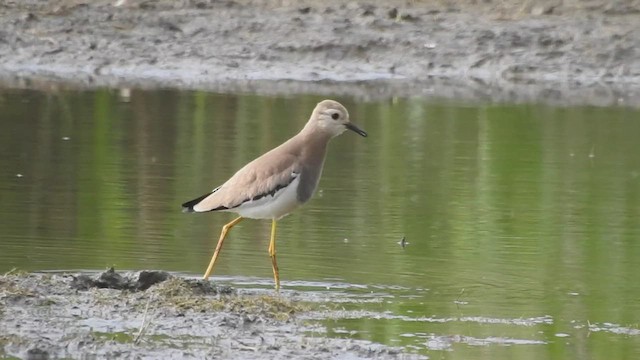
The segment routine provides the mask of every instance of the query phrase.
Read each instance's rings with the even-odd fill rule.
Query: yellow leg
[[[271,236],[268,251],[272,261],[272,265],[274,277],[276,291],[278,291],[280,287],[279,272],[276,259],[275,241],[276,229],[276,220],[273,218],[272,223]]]
[[[231,229],[231,228],[245,218],[239,217],[223,226],[220,237],[209,265],[203,277],[203,280],[206,280],[211,274],[213,270],[218,256],[223,244],[225,238],[227,234]]]

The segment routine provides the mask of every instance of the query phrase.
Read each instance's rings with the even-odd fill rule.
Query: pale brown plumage
[[[297,160],[299,155],[287,152],[288,147],[283,144],[244,166],[222,185],[216,189],[209,195],[193,206],[194,211],[199,212],[233,209],[245,202],[275,190],[290,183],[292,179],[292,174],[300,173],[300,165]]]

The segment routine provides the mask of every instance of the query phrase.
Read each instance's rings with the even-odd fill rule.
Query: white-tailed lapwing
[[[268,251],[271,258],[276,290],[280,288],[279,273],[276,260],[275,238],[277,221],[310,199],[318,185],[326,155],[329,140],[341,134],[347,130],[351,130],[364,137],[368,134],[350,122],[349,115],[345,107],[336,101],[325,100],[317,104],[304,128],[297,134],[282,144],[247,164],[223,184],[212,191],[182,205],[184,212],[201,212],[220,211],[237,213],[239,217],[223,226],[215,251],[203,278],[207,279],[213,270],[227,233],[237,224],[245,218],[272,220],[271,235]]]

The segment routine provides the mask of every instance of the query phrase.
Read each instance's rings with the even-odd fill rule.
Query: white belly
[[[297,199],[297,189],[300,179],[300,175],[287,186],[279,190],[272,196],[268,195],[256,200],[250,200],[237,207],[226,211],[238,213],[241,217],[256,219],[279,219],[291,212],[300,205]]]

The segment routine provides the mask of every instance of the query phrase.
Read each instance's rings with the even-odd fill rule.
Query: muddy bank
[[[299,320],[297,316],[320,305],[306,302],[297,295],[234,289],[227,287],[218,287],[209,282],[176,277],[163,272],[146,272],[127,274],[108,271],[101,274],[10,274],[0,277],[0,356],[13,356],[29,359],[70,358],[134,358],[147,359],[170,358],[218,358],[241,359],[311,358],[315,359],[350,358],[416,358],[397,349],[364,341],[326,338],[322,327],[316,323]]]
[[[637,30],[640,2],[628,0],[614,1],[482,1],[475,4],[462,1],[434,2],[429,1],[353,2],[226,0],[128,0],[121,6],[114,6],[115,1],[27,1],[3,2],[0,20],[0,77],[6,86],[36,87],[53,80],[72,86],[116,86],[163,87],[284,94],[301,92],[351,95],[365,99],[398,96],[438,97],[473,100],[640,105],[640,34]]]

